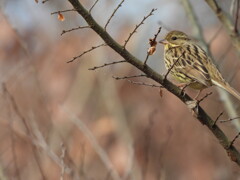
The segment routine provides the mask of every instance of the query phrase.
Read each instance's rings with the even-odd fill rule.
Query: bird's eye
[[[175,40],[178,38],[174,36],[170,39]]]

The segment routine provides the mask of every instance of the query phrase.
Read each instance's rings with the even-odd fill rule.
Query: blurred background
[[[61,35],[61,31],[86,25],[83,19],[75,12],[62,13],[66,20],[60,21],[57,14],[51,15],[54,11],[73,9],[68,1],[59,1],[49,0],[44,3],[33,0],[0,0],[0,79],[1,83],[0,136],[0,180],[48,180],[52,179],[117,180],[121,179],[146,180],[223,180],[240,179],[239,167],[228,157],[225,151],[210,131],[192,116],[188,109],[181,101],[164,89],[161,96],[158,88],[134,85],[125,80],[115,80],[111,76],[124,76],[140,74],[138,70],[131,65],[126,63],[117,64],[92,71],[87,69],[114,61],[123,59],[108,47],[101,47],[85,55],[70,64],[66,62],[92,47],[104,42],[90,29],[77,30]],[[133,36],[127,46],[128,50],[141,60],[145,60],[148,47],[148,39],[153,38],[159,27],[163,27],[158,39],[162,39],[169,29],[181,30],[194,37],[194,30],[186,12],[180,1],[176,0],[126,0],[117,12],[108,26],[107,30],[118,42],[122,44],[134,28],[153,8],[157,8],[153,16],[149,17]],[[210,49],[223,75],[233,87],[240,91],[239,76],[239,58],[235,50],[231,45],[230,38],[212,11],[203,0],[190,0],[202,29],[206,42],[211,41]],[[215,88],[210,88],[204,91],[203,96],[208,92],[214,93],[202,102],[202,106],[214,120],[223,111],[222,119],[227,119],[229,115],[224,105],[225,100],[221,97]],[[92,11],[92,15],[101,25],[105,24],[121,0],[100,0]],[[163,61],[163,47],[158,44],[156,53],[148,59],[148,64],[158,72],[162,74],[166,73]],[[221,123],[220,126],[231,140],[238,132],[237,127],[231,123]],[[231,1],[217,1],[230,17],[234,11],[234,6]],[[239,112],[239,102],[234,98],[230,96],[235,112]],[[95,0],[80,0],[89,9]],[[136,82],[156,83],[144,78],[134,78]],[[187,93],[193,97],[197,92],[187,89]],[[234,143],[240,151],[239,139]]]

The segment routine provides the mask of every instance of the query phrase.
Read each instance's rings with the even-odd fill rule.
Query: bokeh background
[[[58,1],[50,0],[44,3],[33,0],[0,0],[0,77],[1,85],[0,118],[0,180],[76,179],[95,180],[118,179],[118,174],[122,179],[145,180],[231,180],[240,179],[239,167],[229,159],[225,151],[209,130],[193,117],[185,105],[174,96],[164,89],[161,96],[158,88],[149,87],[132,84],[125,80],[115,80],[111,76],[123,76],[141,74],[137,69],[126,63],[117,64],[92,71],[88,68],[123,59],[108,47],[101,47],[85,55],[70,64],[66,62],[91,47],[103,43],[101,39],[90,29],[76,30],[61,36],[62,31],[87,24],[76,12],[63,13],[65,20],[60,22],[56,14],[51,16],[52,12],[73,8],[68,1]],[[145,59],[148,46],[148,39],[153,37],[160,25],[163,27],[158,39],[162,39],[169,29],[175,29],[183,31],[194,37],[193,28],[180,1],[176,0],[126,0],[123,4],[110,23],[107,30],[119,43],[123,43],[133,29],[152,8],[158,9],[138,30],[127,46],[128,50],[141,60]],[[217,33],[216,37],[209,46],[223,75],[236,89],[240,90],[239,77],[239,58],[235,50],[231,45],[230,38],[214,14],[203,0],[190,0],[204,33],[207,43]],[[224,108],[224,103],[215,88],[210,88],[202,93],[213,92],[213,94],[202,102],[202,106],[214,120],[224,110],[223,119],[228,119],[228,113]],[[92,11],[93,16],[103,26],[121,0],[100,0]],[[148,64],[161,74],[166,73],[163,61],[163,47],[158,44],[156,53],[148,59]],[[235,126],[230,123],[224,123],[219,125],[231,140],[238,132]],[[221,7],[231,16],[232,9],[231,1],[218,1]],[[95,2],[92,0],[80,0],[88,9]],[[239,102],[231,97],[235,110],[239,112]],[[149,83],[156,83],[144,78],[137,78],[133,80]],[[193,97],[196,92],[191,90],[186,91]],[[239,139],[234,143],[240,151]]]

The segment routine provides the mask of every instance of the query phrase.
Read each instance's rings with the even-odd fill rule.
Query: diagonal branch
[[[79,58],[85,54],[94,50],[102,46],[106,46],[106,44],[101,44],[97,46],[94,46],[90,49],[85,51],[81,54],[72,58],[71,60],[67,61],[67,63],[70,63],[74,61]]]
[[[233,22],[229,17],[221,8],[217,3],[216,0],[205,0],[205,1],[210,7],[216,15],[223,25],[227,31],[231,40],[231,41],[233,45],[236,49],[237,50],[239,55],[240,55],[240,37],[239,33],[235,31],[235,26]]]
[[[100,0],[96,0],[89,10],[89,12],[90,14],[92,10],[98,2]]]
[[[94,70],[108,66],[116,64],[128,62],[126,60],[122,60],[120,61],[116,61],[108,63],[104,63],[104,64],[99,66],[95,66],[91,68],[87,69],[90,70]]]
[[[158,9],[152,9],[150,13],[146,16],[144,16],[144,17],[140,23],[136,25],[136,26],[132,32],[130,33],[128,39],[127,37],[127,41],[126,39],[125,42],[123,46],[125,47],[123,48],[125,48],[130,39],[133,35],[135,33],[136,33],[138,28],[142,25],[143,25],[145,20],[149,17],[153,15],[153,12],[157,10]]]
[[[112,14],[105,25],[104,29],[106,30],[107,27],[113,17],[117,11],[122,5],[125,0],[122,0],[118,5],[116,8],[116,10],[115,8]]]
[[[68,30],[63,30],[61,34],[62,35],[69,32],[81,29],[91,28],[88,26],[78,26],[80,27],[76,27]]]
[[[182,95],[181,90],[176,86],[166,79],[164,81],[164,77],[160,75],[151,68],[143,63],[137,58],[131,54],[122,46],[113,39],[93,18],[89,13],[82,5],[78,0],[68,0],[78,12],[85,20],[91,27],[105,42],[111,48],[120,55],[127,61],[134,66],[143,72],[150,78],[155,81],[159,83],[170,92],[179,98],[183,103],[187,105],[188,102],[193,100],[187,95]],[[210,116],[200,107],[198,107],[198,112],[196,117],[202,124],[206,125],[211,132],[212,132],[219,141],[219,142],[226,151],[233,161],[240,165],[240,155],[234,145],[230,146],[229,145],[229,140],[220,128],[216,125],[212,126],[214,122],[214,120],[210,118]]]

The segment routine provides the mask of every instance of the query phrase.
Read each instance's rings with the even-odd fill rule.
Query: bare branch
[[[121,78],[113,76],[112,77],[117,80],[121,80],[125,79],[130,83],[137,85],[146,86],[157,88],[165,88],[163,86],[159,85],[152,84],[141,82],[134,81],[127,79],[123,77],[124,78],[119,77]]]
[[[213,124],[212,127],[215,126],[220,117],[222,116],[224,112],[221,112],[216,119]]]
[[[101,44],[97,46],[94,46],[90,49],[86,51],[85,51],[81,54],[77,56],[72,58],[71,60],[67,61],[67,63],[70,63],[74,61],[79,58],[85,54],[94,50],[98,48],[104,46],[108,46],[105,44]]]
[[[138,75],[126,76],[121,77],[113,76],[111,77],[117,80],[127,79],[131,78],[142,77],[148,77],[144,74],[142,74]]]
[[[106,167],[108,171],[109,171],[112,178],[112,179],[117,180],[121,180],[121,179],[113,164],[112,163],[104,149],[102,148],[97,140],[93,134],[83,121],[82,121],[75,115],[67,109],[65,107],[61,107],[62,111],[66,113],[69,118],[77,127],[83,134],[88,140],[96,152],[99,156],[103,163]]]
[[[83,29],[90,28],[90,26],[81,26],[67,30],[63,30],[61,34],[62,35],[69,32],[76,30]]]
[[[109,63],[104,63],[104,64],[100,66],[96,66],[88,69],[89,70],[94,70],[108,66],[116,64],[128,62],[126,60],[122,60],[120,61],[116,61]]]
[[[229,148],[233,145],[236,140],[240,135],[240,131],[234,138],[229,145]]]
[[[210,92],[208,93],[203,97],[199,100],[198,99],[198,104],[208,97],[209,96],[213,94],[214,93]]]
[[[143,25],[145,20],[149,17],[153,15],[153,12],[157,10],[158,9],[152,9],[150,13],[146,16],[145,15],[141,22],[137,25],[136,26],[133,31],[129,34],[129,36],[125,41],[124,45],[122,46],[125,48],[130,39],[133,35],[135,33],[136,33],[138,28],[142,25]]]
[[[156,39],[158,35],[161,31],[161,27],[159,27],[159,28],[156,34],[155,34],[153,39],[149,39],[150,48],[148,49],[146,58],[144,62],[144,64],[146,64],[150,54],[151,55],[155,52],[151,53],[150,49],[153,48],[157,49],[156,48],[156,44],[157,45]]]
[[[240,43],[239,38],[240,40],[240,34],[238,34],[235,30],[234,24],[230,18],[221,8],[218,4],[216,0],[205,0],[205,1],[211,8],[223,25],[227,31],[231,40],[232,44],[236,49],[239,55],[240,55]]]
[[[76,11],[76,9],[67,9],[69,10],[65,10],[53,12],[50,14],[52,15],[61,13],[68,12]]]
[[[107,27],[111,20],[114,16],[117,11],[122,5],[125,0],[122,0],[114,10],[112,14],[105,25],[104,27],[105,31]]]
[[[98,2],[100,0],[96,0],[89,10],[89,12],[90,14],[92,10]]]
[[[238,119],[240,119],[240,117],[236,117],[234,118],[230,118],[226,120],[220,120],[219,122],[223,123],[231,121]]]

